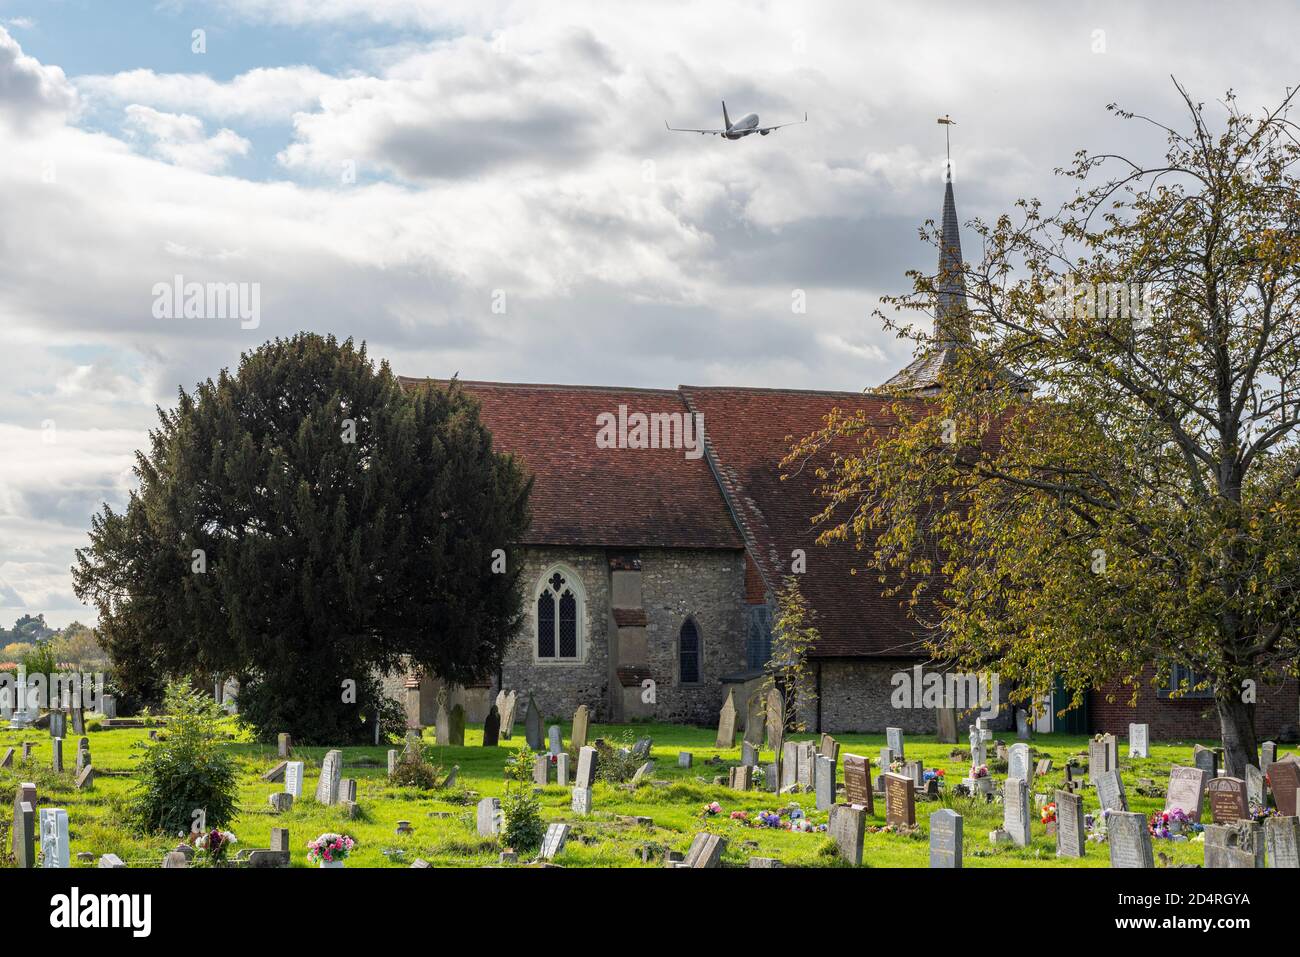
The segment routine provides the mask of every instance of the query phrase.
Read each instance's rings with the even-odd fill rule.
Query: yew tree
[[[124,689],[145,697],[168,676],[239,677],[241,711],[265,739],[286,730],[305,743],[339,743],[363,739],[383,711],[378,676],[408,663],[460,685],[493,673],[521,615],[514,547],[527,523],[528,480],[513,458],[495,452],[475,402],[454,383],[402,391],[386,364],[374,365],[362,345],[304,333],[243,355],[238,368],[179,393],[176,408],[164,410],[134,468],[139,484],[122,512],[107,506],[93,520],[89,547],[79,550],[73,571],[76,594],[99,610],[99,635]]]
[[[1257,688],[1297,673],[1300,623],[1300,187],[1300,130],[1289,117],[1292,92],[1273,110],[1245,112],[1232,94],[1207,109],[1174,81],[1186,113],[1169,125],[1111,106],[1114,116],[1154,133],[1153,158],[1080,151],[1060,174],[1072,179],[1071,199],[1051,213],[1037,200],[1022,201],[993,223],[972,222],[982,253],[942,275],[911,274],[912,292],[884,299],[880,317],[926,353],[942,344],[909,319],[933,308],[937,291],[959,281],[966,296],[955,348],[932,395],[896,394],[888,428],[839,412],[792,450],[788,467],[817,462],[828,505],[817,517],[823,539],[857,541],[870,568],[929,628],[931,653],[966,670],[996,667],[1015,701],[1042,701],[1060,678],[1076,705],[1090,688],[1118,688],[1125,701],[1171,688],[1174,698],[1198,690],[1211,692],[1230,774],[1258,761],[1254,718]]]

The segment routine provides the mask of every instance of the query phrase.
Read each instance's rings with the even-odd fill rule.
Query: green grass
[[[481,797],[503,795],[505,762],[522,741],[522,731],[498,748],[482,748],[480,730],[467,728],[465,748],[431,748],[433,760],[447,769],[459,764],[458,789],[448,792],[393,788],[386,782],[386,746],[343,748],[343,776],[357,779],[359,816],[349,821],[343,808],[319,806],[311,799],[325,748],[296,748],[294,757],[307,763],[303,798],[282,816],[271,812],[267,797],[284,786],[259,779],[277,760],[274,745],[233,742],[227,745],[238,760],[241,810],[232,827],[242,848],[267,847],[272,826],[289,828],[293,866],[306,866],[305,842],[328,830],[351,834],[359,843],[348,866],[407,866],[418,857],[438,866],[479,866],[498,862],[497,841],[476,836],[475,803]],[[627,726],[593,725],[589,734],[617,744],[626,732],[654,738],[655,782],[637,788],[596,783],[593,815],[583,820],[570,813],[570,789],[551,785],[540,794],[544,820],[572,822],[569,841],[555,863],[580,867],[643,867],[636,850],[648,844],[661,851],[649,866],[661,866],[663,849],[685,851],[697,831],[708,830],[728,837],[724,863],[741,866],[749,856],[776,857],[789,866],[839,866],[824,853],[825,835],[745,826],[727,817],[734,810],[775,810],[797,802],[813,823],[825,823],[827,813],[815,811],[814,796],[732,791],[712,782],[739,761],[739,750],[716,750],[713,729],[661,724]],[[130,775],[148,731],[122,728],[87,734],[98,775],[93,792],[77,792],[73,786],[76,737],[65,740],[65,773],[50,772],[51,743],[46,731],[0,731],[0,749],[15,746],[14,768],[0,770],[0,796],[10,804],[18,781],[36,781],[42,806],[64,806],[69,812],[72,853],[115,853],[132,866],[155,867],[179,839],[174,835],[140,837],[123,826],[120,806],[135,783]],[[1001,825],[1001,805],[945,796],[940,802],[917,802],[919,834],[867,833],[863,863],[873,867],[927,867],[929,813],[949,805],[964,816],[964,867],[1108,867],[1106,845],[1089,843],[1084,860],[1056,859],[1054,841],[1032,812],[1033,844],[1025,848],[989,843],[988,832]],[[1130,810],[1148,813],[1163,807],[1163,799],[1134,793],[1139,776],[1165,784],[1171,763],[1191,764],[1192,741],[1151,745],[1151,759],[1126,759],[1121,741],[1121,763]],[[1053,773],[1033,783],[1031,793],[1050,794],[1063,783],[1066,758],[1086,754],[1086,736],[1045,735],[1031,742],[1036,757],[1053,758]],[[906,743],[908,757],[945,770],[949,790],[967,773],[967,762],[948,759],[954,747],[913,735]],[[1204,850],[1199,843],[1156,841],[1154,846],[1178,864],[1201,864]],[[837,735],[842,751],[870,756],[874,768],[884,735]],[[33,741],[32,765],[21,766],[19,743]],[[679,751],[692,751],[695,765],[687,770],[676,765]],[[723,814],[704,818],[702,808],[712,800],[722,805]],[[884,803],[878,798],[870,825],[884,825]],[[1094,789],[1084,791],[1085,812],[1099,808]],[[395,834],[398,820],[411,821],[413,834]],[[791,740],[812,740],[817,736],[794,734]],[[638,816],[652,820],[647,826],[630,820]]]

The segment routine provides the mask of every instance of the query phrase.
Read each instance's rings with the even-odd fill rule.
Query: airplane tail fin
[[[724,119],[724,128],[729,130],[732,124],[729,118],[724,100],[722,103],[722,108]]]

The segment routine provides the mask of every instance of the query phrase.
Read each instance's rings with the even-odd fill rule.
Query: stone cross
[[[929,820],[930,851],[929,866],[933,868],[960,869],[962,865],[963,819],[961,815],[950,809],[945,808],[931,814]]]

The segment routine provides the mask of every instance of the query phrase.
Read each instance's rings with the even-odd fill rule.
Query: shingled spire
[[[886,382],[882,388],[899,389],[931,395],[939,390],[942,370],[954,362],[956,351],[969,337],[966,315],[967,306],[959,228],[949,162],[946,175],[940,239],[933,340],[926,352]]]

